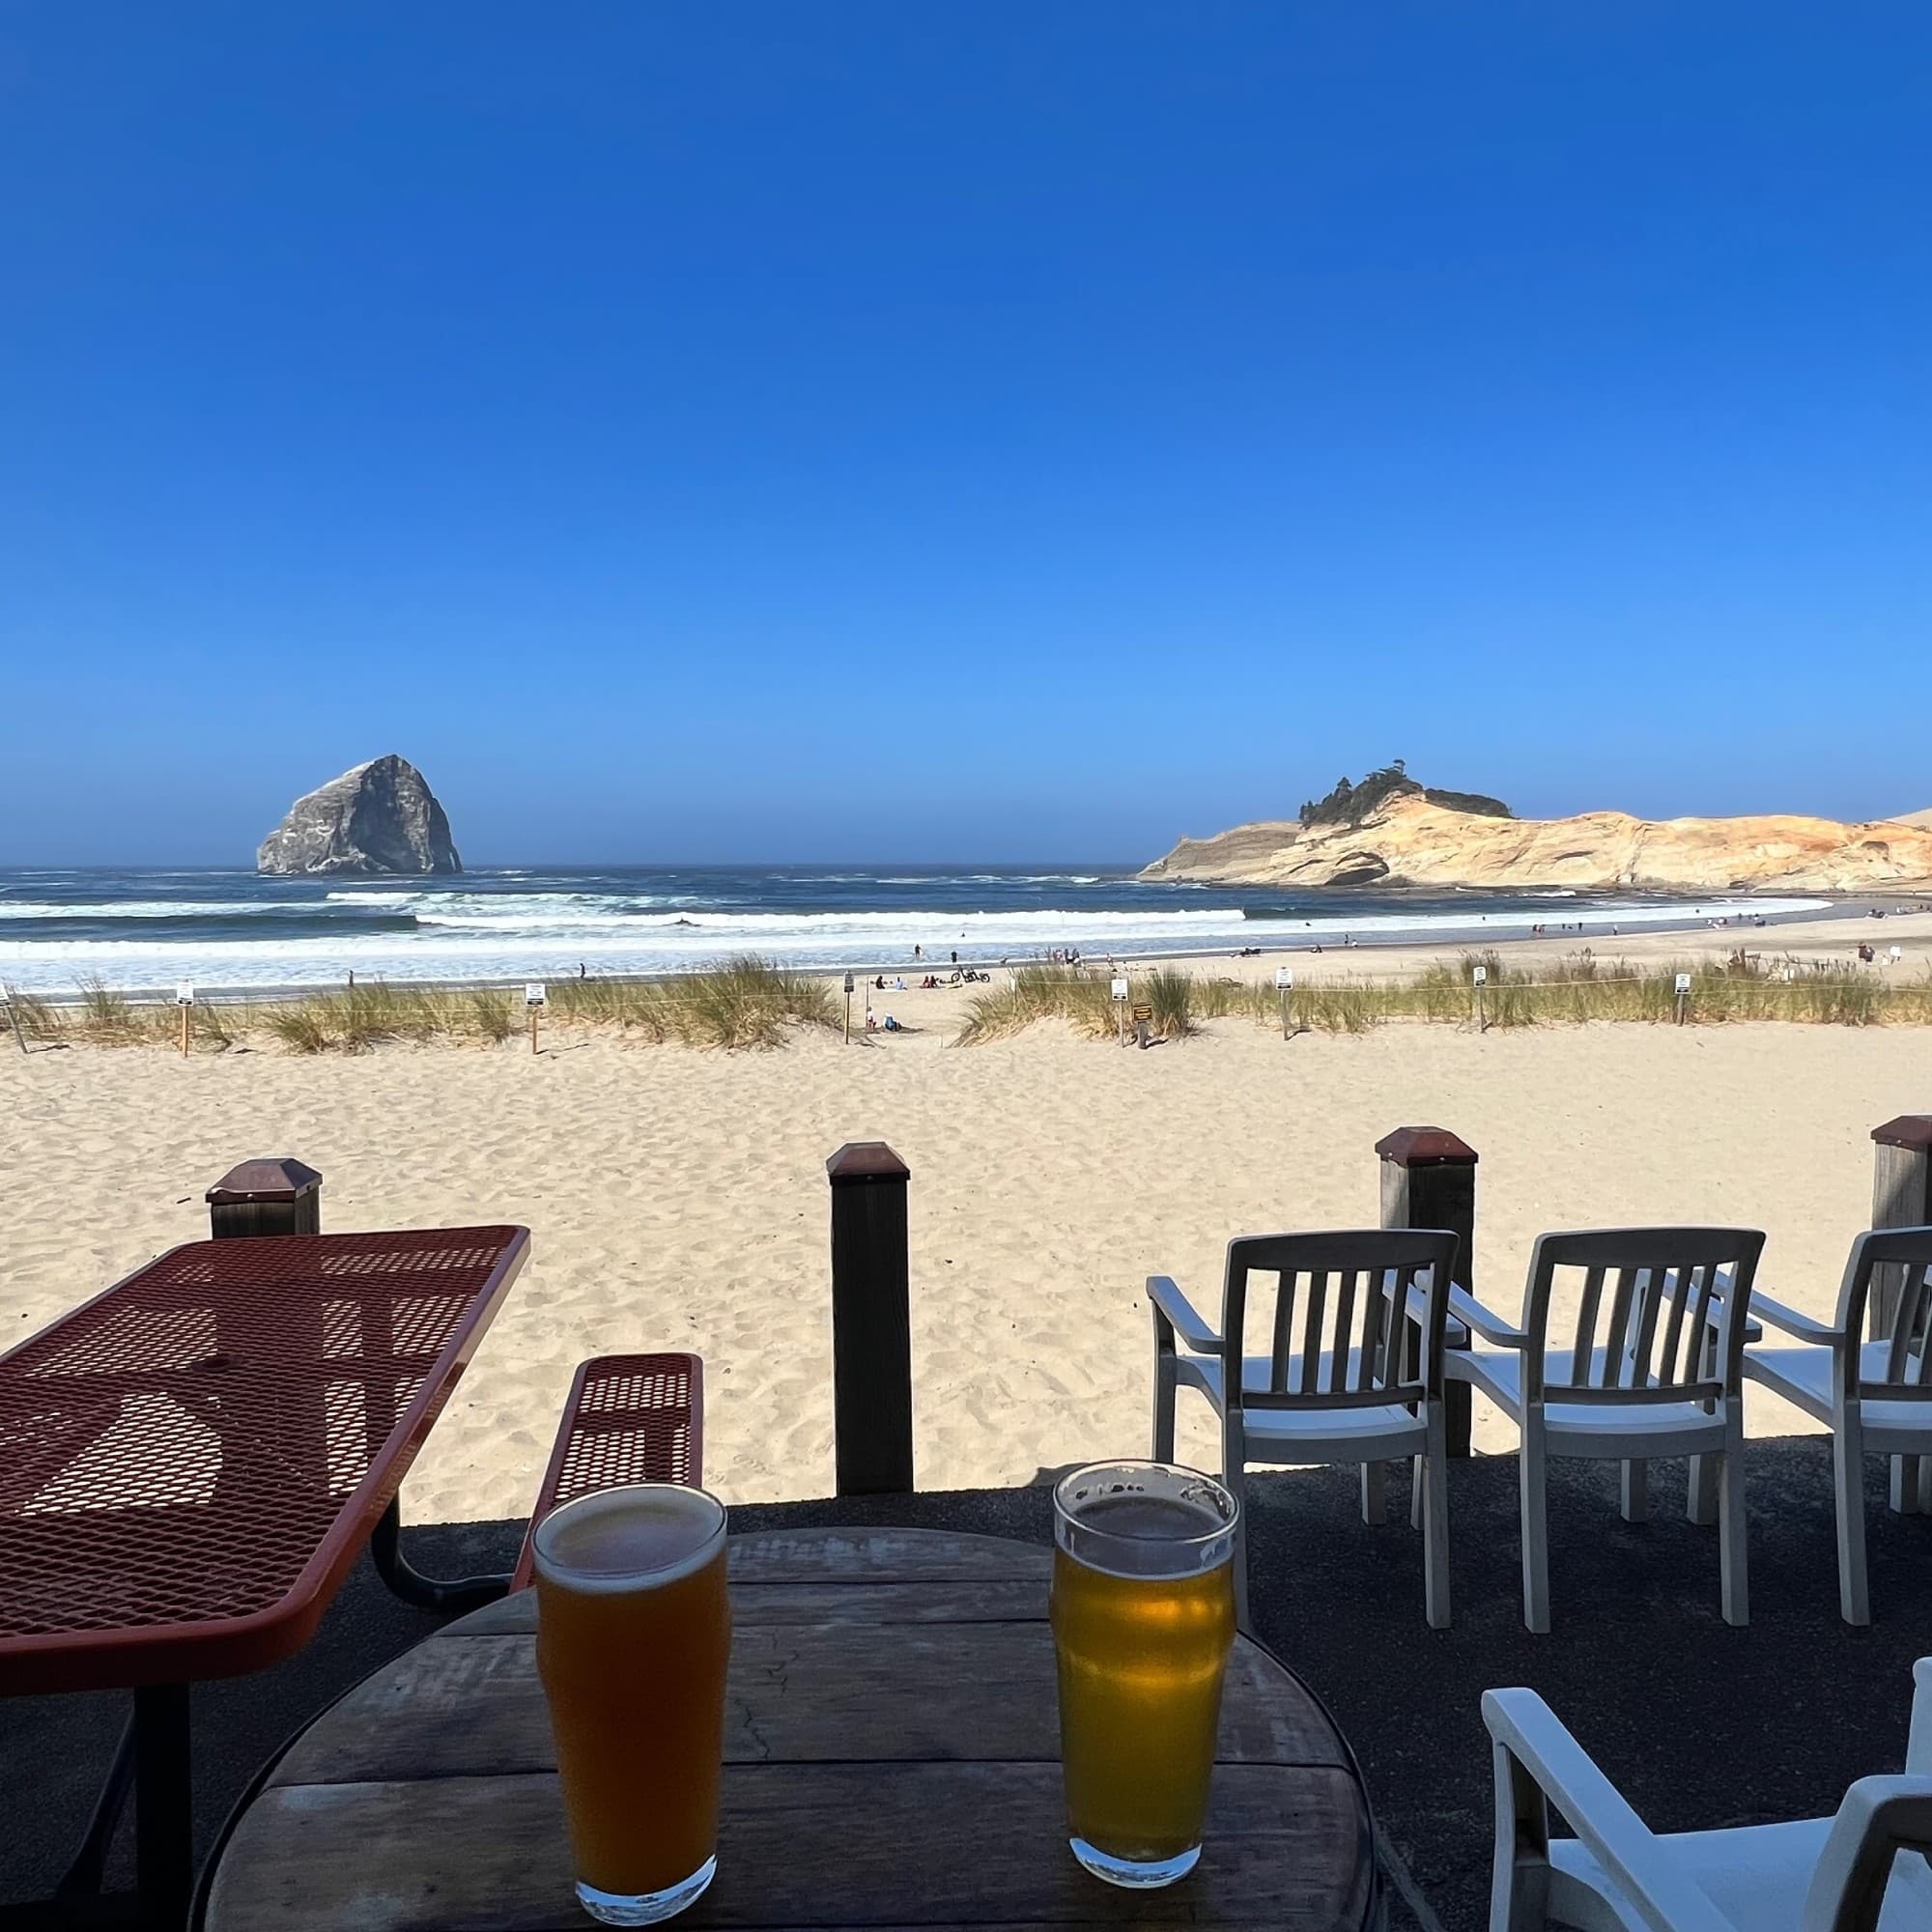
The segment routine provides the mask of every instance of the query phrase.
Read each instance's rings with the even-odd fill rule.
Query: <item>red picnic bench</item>
[[[529,1523],[510,1585],[513,1591],[528,1585],[533,1576],[532,1540],[538,1524],[553,1510],[582,1495],[634,1483],[672,1483],[696,1487],[701,1484],[702,1362],[694,1352],[663,1352],[595,1357],[579,1365],[565,1403],[550,1461],[531,1512]]]

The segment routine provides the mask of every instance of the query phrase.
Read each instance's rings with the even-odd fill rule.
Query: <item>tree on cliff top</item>
[[[1427,787],[1407,776],[1404,759],[1396,758],[1386,766],[1370,771],[1359,784],[1353,784],[1345,775],[1327,796],[1318,801],[1304,802],[1298,815],[1302,826],[1360,825],[1393,798],[1413,793],[1443,809],[1478,815],[1511,818],[1514,814],[1506,803],[1486,795]]]

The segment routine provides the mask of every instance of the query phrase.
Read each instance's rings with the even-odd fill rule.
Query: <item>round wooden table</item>
[[[1053,1648],[1045,1615],[1050,1551],[1011,1541],[902,1529],[809,1529],[733,1538],[729,1554],[734,1620],[718,1879],[679,1924],[746,1927],[1002,1926],[1169,1921],[1330,1932],[1367,1924],[1376,1893],[1369,1809],[1347,1746],[1311,1693],[1262,1648],[1242,1637],[1231,1657],[1206,1846],[1197,1871],[1163,1892],[1120,1891],[1083,1873],[1067,1850],[1061,1784]],[[236,1824],[212,1879],[205,1923],[215,1932],[292,1928],[582,1932],[591,1923],[575,1902],[551,1736],[534,1662],[535,1592],[526,1590],[454,1623],[384,1668],[327,1711],[293,1745]]]

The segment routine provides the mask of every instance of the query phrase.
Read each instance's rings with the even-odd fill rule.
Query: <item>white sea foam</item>
[[[437,908],[415,905],[416,930],[327,933],[280,938],[0,940],[0,978],[30,990],[70,990],[80,978],[97,975],[117,987],[156,987],[185,980],[206,987],[339,982],[348,972],[392,980],[553,978],[583,966],[600,973],[668,973],[745,952],[804,968],[889,964],[897,971],[916,970],[915,944],[934,962],[957,949],[962,961],[1019,960],[1071,945],[1090,954],[1232,951],[1248,945],[1275,949],[1406,935],[1500,937],[1527,930],[1527,912],[1350,912],[1346,905],[1303,918],[1248,920],[1236,907],[1195,906],[1166,910],[848,911],[769,912],[680,911],[663,904],[633,912],[613,911],[610,897],[580,894],[371,894],[390,910],[404,900],[436,899]],[[1823,900],[1714,898],[1699,904],[1605,905],[1574,910],[1564,922],[1580,941],[1630,928],[1814,909]]]
[[[321,911],[312,900],[237,901],[202,901],[169,900],[66,903],[46,901],[11,900],[0,895],[0,921],[45,919],[90,919],[99,921],[127,919],[189,918],[224,918],[270,912]]]

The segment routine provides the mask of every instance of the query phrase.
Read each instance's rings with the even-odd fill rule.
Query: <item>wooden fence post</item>
[[[250,1160],[236,1167],[206,1191],[213,1238],[320,1234],[320,1190],[324,1177],[298,1159],[284,1157]]]
[[[1932,1224],[1932,1115],[1900,1116],[1873,1129],[1874,1178],[1871,1226],[1875,1228],[1914,1227]],[[1903,1287],[1903,1270],[1898,1264],[1886,1264],[1875,1270],[1867,1307],[1867,1335],[1874,1340],[1890,1335]],[[1889,1498],[1892,1511],[1917,1514],[1921,1506],[1921,1469],[1925,1458],[1893,1456],[1889,1461]]]
[[[1401,1127],[1375,1144],[1380,1162],[1380,1225],[1386,1229],[1445,1229],[1458,1236],[1455,1281],[1473,1294],[1473,1241],[1477,1152],[1456,1135],[1435,1126]],[[1471,1390],[1466,1381],[1451,1380],[1445,1390],[1448,1453],[1455,1458],[1470,1454]],[[1451,1347],[1468,1348],[1469,1336],[1452,1317],[1449,1326]]]
[[[1873,1129],[1874,1178],[1871,1226],[1878,1229],[1932,1225],[1932,1115],[1897,1117]],[[1901,1269],[1889,1264],[1876,1273],[1868,1308],[1870,1340],[1889,1336],[1901,1288]]]
[[[884,1143],[851,1143],[838,1149],[826,1163],[830,1182],[836,1475],[837,1494],[905,1493],[914,1488],[909,1306],[908,1168]]]

